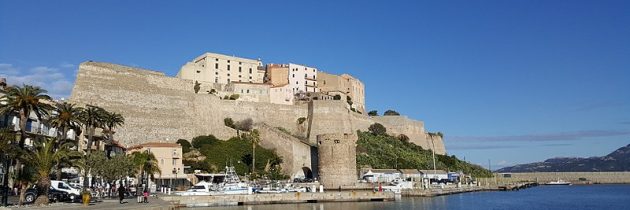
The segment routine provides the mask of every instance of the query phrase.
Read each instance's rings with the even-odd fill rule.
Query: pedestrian
[[[149,193],[147,189],[148,188],[145,188],[143,193],[144,203],[148,203],[148,199]]]
[[[121,185],[118,189],[119,199],[120,204],[123,204],[123,200],[125,195],[125,190],[124,186]]]

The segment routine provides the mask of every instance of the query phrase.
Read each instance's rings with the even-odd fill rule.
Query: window
[[[295,78],[295,74],[292,74],[292,77]]]
[[[177,163],[177,159],[172,159],[172,165],[176,165]]]
[[[218,78],[219,77],[215,78],[215,83],[218,83]]]
[[[227,76],[230,76],[230,74],[227,74]]]
[[[239,66],[239,72],[242,72],[242,67]]]
[[[215,75],[218,75],[218,72],[215,72]]]
[[[247,93],[249,93],[250,92],[248,88]]]
[[[239,65],[243,64],[241,63],[243,62],[239,62]]]
[[[252,74],[252,68],[249,68],[249,73]]]
[[[241,78],[241,75],[239,75],[239,78]]]
[[[296,81],[296,84],[298,84],[298,81]]]
[[[199,69],[198,71],[197,69],[196,73],[200,73]]]
[[[228,83],[230,83],[230,79],[228,77],[227,82]]]
[[[227,60],[227,63],[230,63],[230,60]]]
[[[250,75],[249,77],[250,81],[252,78]]]
[[[315,79],[315,77],[317,76],[313,75],[313,79]]]
[[[219,64],[217,63],[215,63],[215,69],[218,69],[219,68]]]
[[[217,58],[215,58],[215,61],[219,61],[219,59]]]
[[[229,72],[230,68],[230,65],[227,65],[227,69]]]

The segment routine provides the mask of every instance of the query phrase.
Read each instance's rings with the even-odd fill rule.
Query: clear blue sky
[[[301,63],[334,73],[350,73],[365,82],[368,109],[384,110],[394,109],[413,118],[425,121],[427,130],[445,132],[448,153],[485,166],[491,158],[494,168],[519,163],[538,161],[557,156],[599,156],[630,143],[630,1],[580,1],[576,0],[512,1],[383,1],[379,2],[297,1],[11,1],[0,0],[0,74],[9,77],[10,83],[29,83],[44,86],[56,97],[67,97],[71,89],[77,65],[88,60],[111,62],[162,71],[174,76],[181,65],[206,51],[260,59],[267,63]]]

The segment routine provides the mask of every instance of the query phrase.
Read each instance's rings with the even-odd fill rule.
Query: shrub
[[[216,137],[212,135],[207,135],[209,136],[200,136],[193,138],[192,142],[192,146],[197,149],[201,149],[204,145],[211,145],[215,144],[220,140],[216,138]]]
[[[341,97],[338,93],[337,95],[333,96],[333,100],[341,100]]]
[[[235,128],[234,121],[233,122],[232,118],[225,118],[224,121],[224,125],[231,128]]]
[[[369,111],[368,114],[370,116],[378,116],[378,111],[376,110],[371,110],[373,111]]]
[[[183,153],[187,153],[191,150],[190,149],[192,146],[187,140],[183,139],[178,139],[176,143],[180,145],[181,147],[182,145],[182,151]]]
[[[229,98],[228,94],[227,96],[226,94],[223,98],[224,100],[228,100]]]
[[[231,100],[236,100],[241,96],[238,94],[233,94],[228,98]]]
[[[410,139],[409,138],[409,137],[404,134],[401,134],[396,137],[401,141],[408,143]]]
[[[372,134],[377,135],[386,135],[386,129],[382,124],[378,123],[373,123],[375,124],[370,125],[368,129]]]
[[[253,127],[253,120],[250,118],[246,118],[248,119],[245,119],[236,123],[234,126],[235,129],[245,131],[250,131]]]
[[[393,110],[388,110],[384,112],[384,115],[387,116],[396,116],[400,115],[399,113]]]
[[[199,83],[196,81],[195,80],[194,91],[196,93],[198,93],[200,89],[200,83]]]
[[[301,117],[297,119],[298,124],[302,124],[306,119],[305,117]]]

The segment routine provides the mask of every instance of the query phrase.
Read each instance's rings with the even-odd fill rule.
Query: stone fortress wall
[[[318,152],[319,172],[320,182],[328,189],[332,188],[335,189],[344,186],[351,186],[355,184],[357,179],[356,170],[357,172],[356,164],[347,164],[350,163],[356,163],[356,144],[358,137],[356,133],[352,132],[353,133],[341,133],[323,134],[317,135]]]
[[[336,133],[353,133],[357,130],[366,130],[372,124],[377,122],[383,124],[390,134],[404,134],[410,137],[410,141],[427,149],[433,148],[432,143],[427,137],[423,122],[412,120],[404,116],[385,116],[371,117],[355,113],[347,109],[345,101],[312,101],[310,112],[308,103],[288,105],[232,100],[221,100],[217,95],[205,93],[212,86],[204,85],[197,95],[194,91],[194,81],[170,77],[160,72],[101,62],[85,62],[80,65],[70,102],[80,105],[90,104],[102,107],[110,111],[121,113],[126,119],[125,124],[117,130],[116,139],[127,146],[153,141],[174,142],[178,139],[191,139],[196,136],[212,134],[221,139],[227,139],[236,135],[234,130],[224,125],[223,119],[229,117],[237,121],[250,118],[256,123],[264,123],[273,129],[281,127],[295,135],[307,137],[310,144],[316,143],[317,134]],[[312,168],[311,159],[300,157],[295,151],[306,151],[307,145],[298,149],[281,147],[294,147],[294,144],[276,144],[276,149],[279,153],[290,166],[285,164],[286,170],[293,170],[290,174],[296,173],[297,166],[302,165]],[[434,140],[436,154],[446,154],[445,148],[441,139]],[[299,125],[296,120],[301,117],[308,117],[307,123]],[[276,141],[271,136],[261,141]]]

